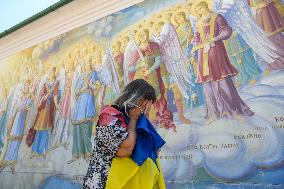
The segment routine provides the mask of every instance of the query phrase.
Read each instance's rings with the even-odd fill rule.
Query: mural
[[[123,10],[17,53],[0,61],[0,188],[49,188],[53,185],[63,188],[79,188],[86,173],[90,157],[97,118],[101,109],[113,101],[127,83],[136,78],[143,78],[155,87],[158,99],[149,115],[157,130],[167,142],[159,155],[167,184],[167,188],[213,188],[284,188],[284,182],[284,40],[284,12],[283,1],[274,0],[209,0],[201,1],[167,0],[161,1],[148,0]]]

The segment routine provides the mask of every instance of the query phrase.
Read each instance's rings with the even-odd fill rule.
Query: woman
[[[112,106],[105,108],[101,113],[97,124],[94,151],[92,156],[87,174],[84,179],[83,188],[102,189],[104,188],[109,189],[113,188],[120,189],[145,188],[149,189],[154,188],[160,189],[165,188],[164,181],[157,157],[158,149],[163,146],[164,142],[147,119],[145,118],[144,113],[147,114],[156,99],[155,90],[152,86],[142,79],[137,79],[128,84],[121,95]]]

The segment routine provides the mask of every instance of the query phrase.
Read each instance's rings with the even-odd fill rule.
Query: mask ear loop
[[[127,116],[129,117],[129,116],[126,105],[128,104],[124,104],[124,110]]]
[[[132,103],[129,103],[129,104],[138,108],[141,112],[142,115],[144,113],[140,106],[137,105]]]

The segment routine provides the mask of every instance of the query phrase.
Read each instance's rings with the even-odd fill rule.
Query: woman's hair
[[[156,101],[156,97],[155,90],[149,83],[142,79],[136,79],[128,84],[123,91],[122,95],[115,101],[115,103],[118,107],[119,109],[123,109],[127,111],[135,106],[132,105],[137,105],[139,101],[139,100],[143,99],[153,101],[151,102],[155,102]]]

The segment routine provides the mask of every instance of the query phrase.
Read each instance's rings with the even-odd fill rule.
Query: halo
[[[212,10],[213,6],[213,1],[211,0],[194,0],[196,1],[190,3],[192,3],[191,11],[190,11],[193,15],[197,15],[195,11],[197,5],[201,2],[206,2],[208,5],[209,10]]]
[[[150,36],[151,32],[150,29],[146,27],[142,27],[141,29],[140,27],[135,35],[135,41],[138,45],[140,43],[139,36],[144,29],[145,31],[145,29],[149,31],[149,37],[152,37]]]
[[[165,11],[163,14],[163,17],[162,17],[166,22],[167,23],[171,23],[172,17],[173,16],[175,12],[173,11],[167,10],[169,11]],[[167,15],[171,13],[172,15],[169,21],[167,18]]]
[[[184,13],[186,18],[186,12],[182,11],[184,10],[180,10],[176,12],[175,12],[171,18],[171,23],[175,26],[179,26],[179,25],[176,21],[176,16],[181,13]]]
[[[161,24],[161,22],[165,24],[166,22],[167,24],[167,20],[163,19],[158,19],[153,25],[153,32],[156,33],[157,31],[156,32],[156,27],[160,22]],[[160,29],[161,31],[161,28]]]

